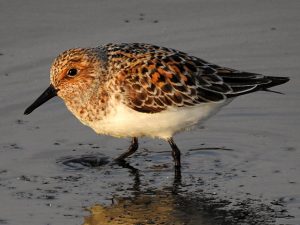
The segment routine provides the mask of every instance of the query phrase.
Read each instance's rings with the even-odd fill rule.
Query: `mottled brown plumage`
[[[209,63],[201,59],[173,49],[147,44],[134,43],[132,44],[109,44],[104,47],[108,57],[108,73],[118,76],[118,83],[122,88],[122,93],[127,97],[123,100],[129,107],[140,112],[151,113],[159,112],[166,109],[171,106],[180,107],[186,106],[186,107],[208,102],[219,102],[223,101],[227,98],[233,97],[266,88],[271,86],[276,85],[276,81],[284,80],[287,78],[277,78],[269,77],[258,74],[243,72]]]

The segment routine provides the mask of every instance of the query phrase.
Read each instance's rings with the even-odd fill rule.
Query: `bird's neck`
[[[109,95],[107,91],[102,89],[103,90],[98,90],[87,96],[79,96],[75,97],[70,101],[66,101],[66,105],[71,112],[82,122],[85,124],[93,123],[95,121],[99,121],[103,119],[109,112],[108,101],[109,103]]]

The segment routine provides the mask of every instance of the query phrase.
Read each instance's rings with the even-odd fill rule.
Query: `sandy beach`
[[[211,225],[220,224],[300,224],[300,143],[299,139],[300,127],[300,2],[296,0],[285,1],[275,0],[228,0],[191,0],[185,1],[173,0],[151,1],[139,0],[123,1],[119,0],[59,1],[13,0],[0,3],[0,145],[0,224],[25,225],[82,224],[86,225],[119,224]],[[123,165],[113,163],[112,159],[121,154],[128,146],[130,140],[97,135],[89,128],[81,124],[66,108],[63,102],[58,98],[51,100],[28,116],[23,115],[24,110],[49,86],[49,69],[54,58],[64,50],[75,47],[93,47],[112,42],[144,42],[174,48],[223,66],[273,76],[289,76],[291,81],[273,89],[285,95],[266,92],[250,94],[236,99],[203,125],[175,136],[176,143],[181,148],[183,165],[181,177],[175,176],[169,145],[163,141],[144,138],[140,140],[140,150]]]

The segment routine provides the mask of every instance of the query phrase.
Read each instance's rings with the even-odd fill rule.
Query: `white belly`
[[[113,112],[108,115],[102,120],[87,124],[98,133],[119,137],[138,137],[143,136],[156,137],[164,139],[171,137],[178,132],[186,129],[196,124],[201,122],[218,111],[223,106],[230,102],[227,102],[220,103],[207,103],[192,107],[171,108],[162,112],[156,113],[143,113],[133,110],[122,104],[118,105]]]

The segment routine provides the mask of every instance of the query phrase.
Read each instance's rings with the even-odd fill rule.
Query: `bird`
[[[234,99],[239,96],[258,91],[273,91],[268,88],[288,82],[290,77],[280,77],[270,76],[233,69],[217,65],[175,49],[144,43],[110,43],[94,47],[69,49],[57,56],[52,64],[50,71],[50,85],[23,113],[27,115],[53,97],[58,96],[64,101],[66,106],[73,115],[85,125],[93,129],[97,134],[123,138],[131,138],[131,143],[128,149],[115,160],[121,161],[135,153],[139,146],[138,138],[143,137],[159,138],[168,142],[171,147],[173,160],[176,168],[181,168],[181,153],[173,138],[174,135],[202,123]]]

